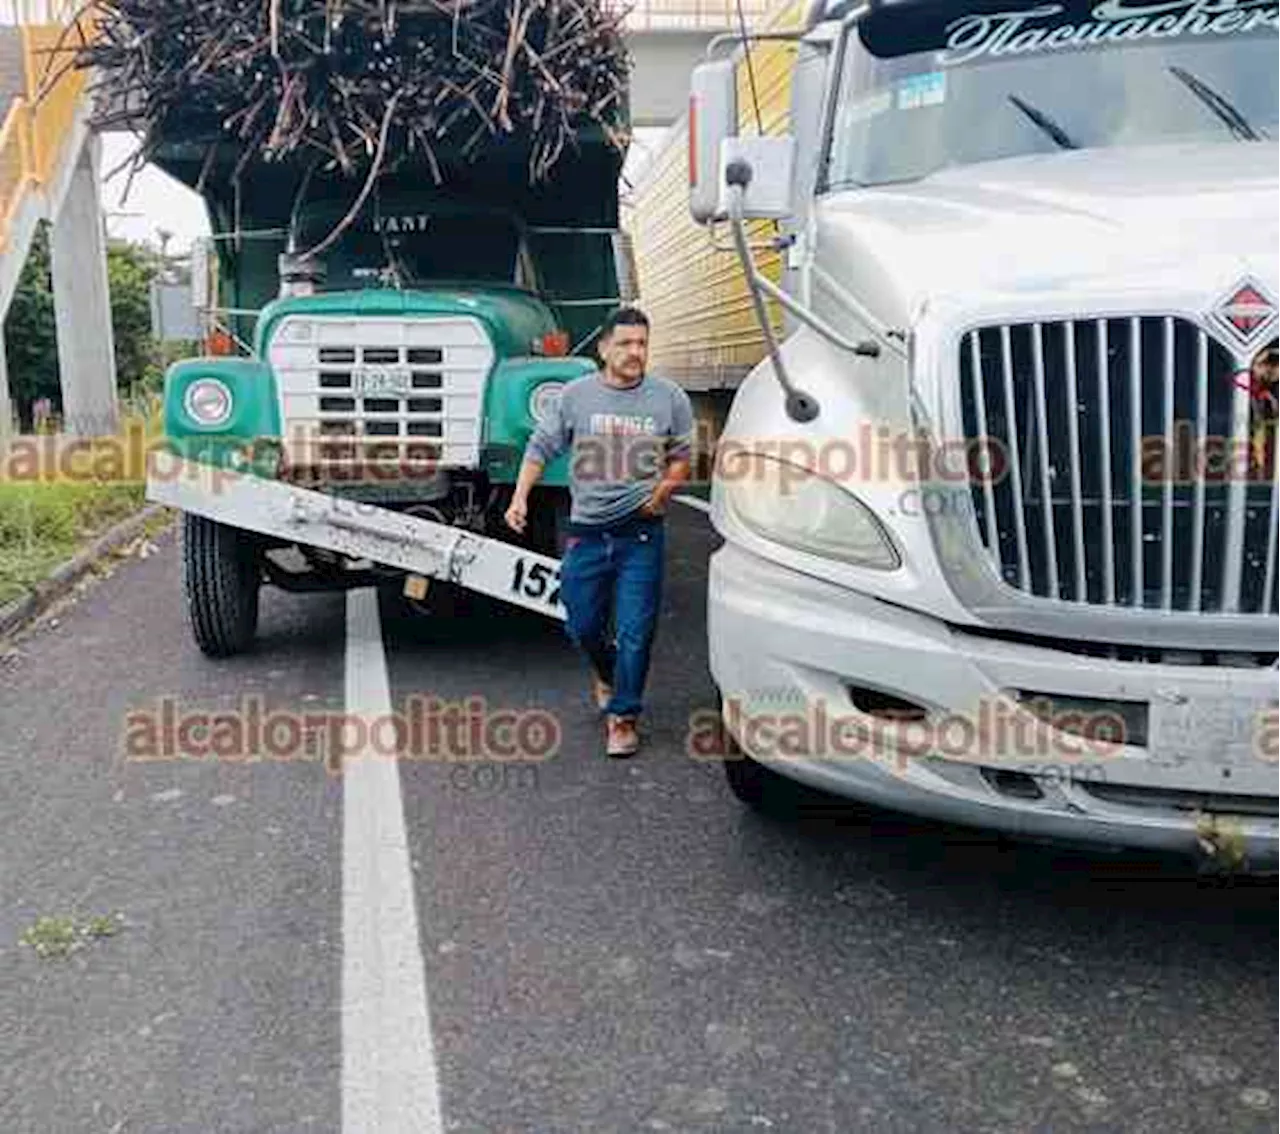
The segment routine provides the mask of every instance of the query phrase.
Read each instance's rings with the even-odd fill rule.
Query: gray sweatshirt
[[[611,386],[597,373],[571,381],[530,438],[525,457],[545,464],[571,448],[572,523],[576,526],[612,525],[632,515],[649,498],[671,460],[690,458],[693,436],[693,413],[689,397],[677,384],[648,374],[636,386],[622,390]]]

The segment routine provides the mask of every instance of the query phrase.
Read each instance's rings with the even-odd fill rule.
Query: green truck
[[[361,180],[292,163],[261,164],[233,179],[237,148],[175,140],[153,158],[166,172],[202,192],[212,224],[206,305],[212,331],[206,356],[174,364],[165,382],[165,461],[153,461],[148,496],[183,509],[185,591],[196,641],[209,656],[227,656],[248,648],[256,631],[259,588],[265,584],[301,591],[387,585],[412,609],[441,609],[482,571],[495,539],[534,554],[499,564],[526,605],[555,608],[554,564],[569,506],[565,460],[550,468],[531,504],[528,532],[519,538],[502,521],[526,441],[565,383],[593,369],[596,331],[609,309],[631,297],[630,250],[618,228],[618,180],[625,151],[592,126],[546,180],[530,184],[528,149],[517,139],[489,148],[478,161],[402,163],[363,195]],[[431,556],[420,551],[450,533],[467,537],[471,550]],[[444,581],[423,598],[424,582],[432,576]]]

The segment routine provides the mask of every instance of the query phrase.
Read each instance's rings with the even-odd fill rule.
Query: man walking
[[[664,514],[672,493],[689,477],[693,427],[692,407],[686,393],[673,382],[647,374],[649,322],[637,308],[621,308],[606,319],[598,346],[604,369],[569,383],[530,439],[506,519],[514,531],[525,531],[528,496],[547,463],[571,448],[571,515],[561,575],[561,598],[567,612],[567,631],[593,668],[593,694],[597,707],[606,714],[606,753],[612,757],[631,757],[640,746],[636,723],[641,712],[663,582],[665,533]],[[611,606],[617,633],[611,641],[608,630]]]

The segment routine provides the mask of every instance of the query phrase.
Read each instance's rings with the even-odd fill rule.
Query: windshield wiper
[[[1010,94],[1007,99],[1062,149],[1070,150],[1079,149],[1078,145],[1064,129],[1053,119],[1043,112],[1017,96]]]
[[[1264,140],[1266,136],[1253,128],[1237,108],[1223,96],[1193,74],[1178,66],[1169,66],[1168,70],[1225,124],[1236,138],[1249,141],[1257,141]]]

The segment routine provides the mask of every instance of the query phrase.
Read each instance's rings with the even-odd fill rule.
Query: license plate
[[[353,373],[353,389],[356,394],[367,396],[403,396],[410,392],[412,385],[412,375],[409,369],[389,367],[365,367],[356,369]]]
[[[1197,765],[1215,779],[1225,780],[1237,774],[1253,780],[1255,774],[1275,777],[1275,750],[1276,705],[1273,697],[1234,694],[1225,696],[1193,696],[1163,699],[1153,698],[1151,702],[1149,748],[1151,764],[1171,769],[1188,769]]]

